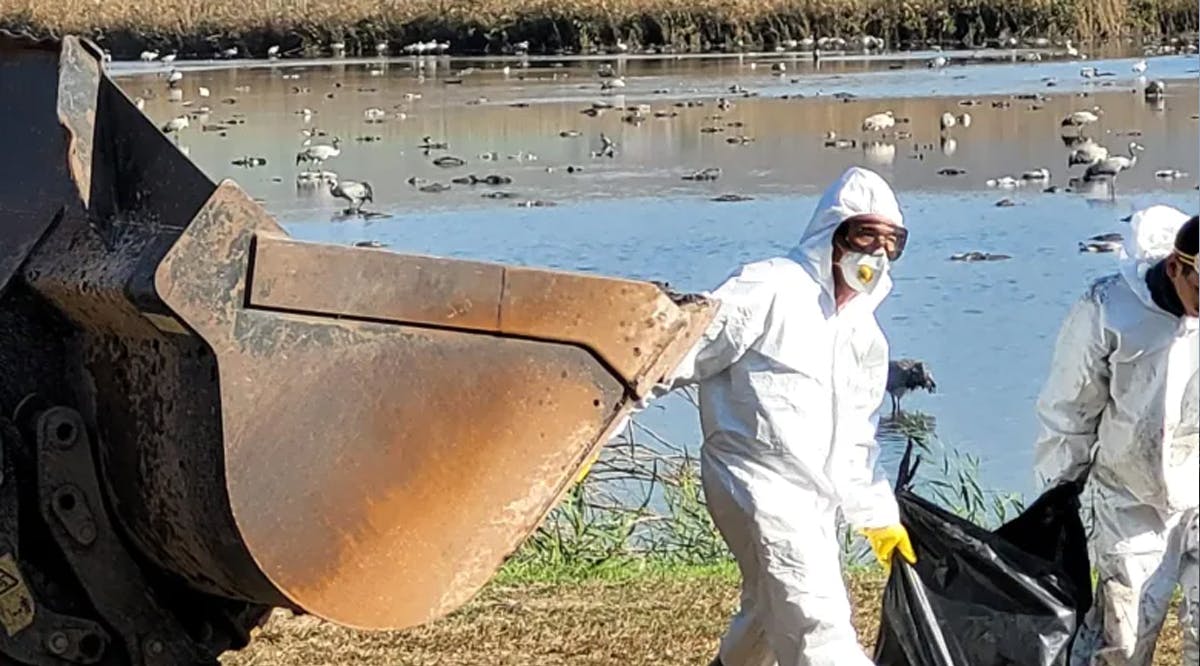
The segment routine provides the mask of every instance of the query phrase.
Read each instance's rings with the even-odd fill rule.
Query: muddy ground
[[[357,632],[324,623],[312,617],[297,617],[279,610],[244,651],[224,657],[225,666],[291,665],[296,666],[329,666],[351,664],[366,666],[486,665],[659,666],[673,664],[707,664],[737,603],[736,579],[726,575],[654,577],[635,581],[538,583],[492,586],[456,614],[417,630],[388,633]],[[855,575],[848,582],[855,604],[855,624],[864,645],[873,646],[878,626],[878,611],[883,582],[879,575]],[[1180,633],[1176,618],[1170,617],[1154,665],[1180,664]]]

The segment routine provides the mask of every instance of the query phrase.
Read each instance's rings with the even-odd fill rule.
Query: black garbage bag
[[[881,666],[1066,666],[1075,632],[1092,602],[1090,567],[1085,531],[1079,513],[1082,479],[1049,489],[1016,518],[992,532],[965,520],[912,493],[911,484],[920,460],[911,463],[912,443],[903,459],[896,490],[902,521],[909,533],[918,557],[914,566],[897,557],[885,589],[875,660]]]

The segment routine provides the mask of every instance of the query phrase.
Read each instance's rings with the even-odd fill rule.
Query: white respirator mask
[[[885,253],[867,254],[861,252],[847,251],[842,256],[838,263],[843,278],[847,285],[859,293],[870,294],[877,288],[889,266],[889,261]]]

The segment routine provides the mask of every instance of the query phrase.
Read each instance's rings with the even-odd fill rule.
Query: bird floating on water
[[[871,115],[865,118],[862,123],[862,131],[869,132],[879,132],[895,127],[896,119],[893,111],[889,110]]]
[[[1098,122],[1103,112],[1099,106],[1095,106],[1091,108],[1093,109],[1076,111],[1066,116],[1061,122],[1061,127],[1073,127],[1078,128],[1081,133],[1084,126]]]
[[[1160,80],[1155,80],[1148,83],[1143,90],[1143,94],[1146,101],[1157,101],[1161,100],[1165,92],[1165,83]]]
[[[1114,252],[1120,249],[1124,237],[1119,233],[1106,233],[1093,236],[1086,240],[1078,243],[1079,252],[1090,253],[1103,253]]]

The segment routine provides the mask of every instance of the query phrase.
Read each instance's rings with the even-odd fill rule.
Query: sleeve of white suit
[[[839,409],[831,477],[845,518],[854,529],[881,527],[899,523],[899,514],[893,487],[879,463],[880,450],[876,438],[877,427],[886,392],[887,358],[886,344],[879,344],[871,355],[872,361],[869,367],[863,369],[871,378],[872,389],[868,398],[855,402],[853,408]]]
[[[701,337],[662,382],[651,389],[650,394],[639,403],[638,408],[643,409],[648,402],[678,388],[696,384],[727,369],[735,362],[762,336],[771,306],[771,295],[760,281],[740,270],[707,296],[718,301],[717,312]]]
[[[1076,478],[1093,458],[1100,418],[1108,400],[1110,375],[1108,365],[1109,345],[1103,324],[1100,304],[1089,293],[1075,303],[1069,312],[1058,334],[1048,377],[1036,403],[1040,430],[1035,455],[1035,470],[1040,484],[1045,487]]]

